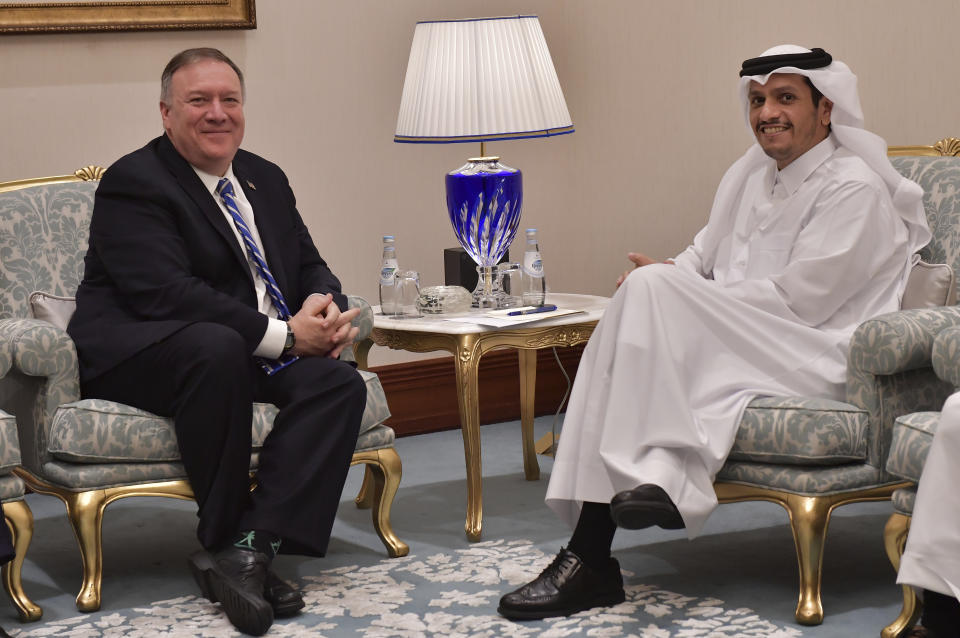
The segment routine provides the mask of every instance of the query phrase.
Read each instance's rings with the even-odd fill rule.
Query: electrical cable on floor
[[[563,409],[570,394],[572,385],[571,380],[564,367],[559,357],[556,346],[552,348],[554,357],[567,383],[566,390],[562,398],[557,411],[554,416],[553,422],[551,428],[551,433],[552,437],[550,451],[550,456],[555,457],[558,439],[557,430],[557,423],[560,414]]]

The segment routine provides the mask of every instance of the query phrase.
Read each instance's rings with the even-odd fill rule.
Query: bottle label
[[[380,273],[380,286],[394,286],[394,275],[398,267],[398,263],[396,259],[386,259],[383,263]]]
[[[527,251],[524,256],[524,262],[523,267],[526,274],[533,277],[543,277],[543,266],[540,253],[537,251]]]

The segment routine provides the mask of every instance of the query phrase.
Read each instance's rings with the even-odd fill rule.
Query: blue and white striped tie
[[[223,177],[218,183],[216,191],[220,196],[233,220],[236,227],[243,241],[247,253],[254,265],[258,274],[264,283],[268,294],[278,313],[278,318],[285,321],[290,318],[291,314],[272,274],[252,236],[248,226],[240,214],[235,199],[235,191],[229,179]],[[276,360],[257,358],[269,376],[297,360],[298,356],[290,355],[284,355]]]

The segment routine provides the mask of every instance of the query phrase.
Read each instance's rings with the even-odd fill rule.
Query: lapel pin
[[[256,188],[254,184],[251,181],[247,180],[246,181],[247,185],[253,190],[256,190]]]

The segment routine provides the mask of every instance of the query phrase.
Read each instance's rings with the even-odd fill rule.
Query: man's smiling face
[[[190,164],[210,174],[222,176],[229,166],[243,138],[245,122],[243,110],[243,92],[238,74],[226,63],[210,59],[204,59],[177,69],[171,77],[170,96],[160,106],[164,129],[175,148]]]
[[[828,136],[832,102],[822,96],[818,105],[814,105],[812,91],[804,76],[797,74],[786,74],[774,73],[764,85],[751,81],[748,94],[749,120],[756,139],[767,155],[776,160],[778,169],[782,169]]]

